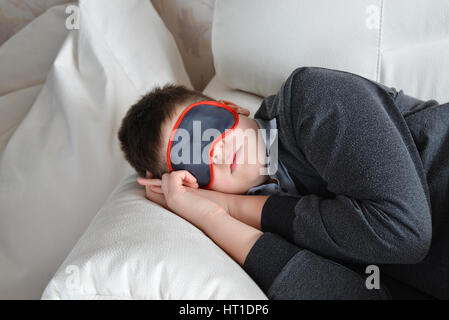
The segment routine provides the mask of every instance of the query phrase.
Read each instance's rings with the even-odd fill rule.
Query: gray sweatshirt
[[[366,292],[359,273],[350,271],[360,269],[369,264],[379,265],[381,273],[434,297],[449,298],[449,104],[440,105],[434,100],[424,102],[372,81],[350,73],[320,68],[305,67],[296,69],[283,84],[278,93],[265,98],[254,117],[267,120],[276,118],[279,138],[279,157],[285,165],[300,195],[271,195],[263,207],[261,221],[263,234],[252,248],[243,266],[248,273],[271,298],[358,298],[386,297],[384,292]],[[359,282],[352,289],[344,288],[349,278],[359,276]],[[342,281],[334,284],[330,278],[332,274]],[[354,295],[344,296],[349,289]]]

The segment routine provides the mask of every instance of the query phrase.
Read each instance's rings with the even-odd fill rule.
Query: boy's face
[[[235,128],[214,146],[212,161],[214,176],[210,189],[222,192],[237,194],[245,193],[252,187],[262,184],[267,180],[268,176],[262,174],[263,169],[266,165],[267,158],[265,145],[263,140],[258,133],[259,128],[255,120],[248,117],[249,111],[226,100],[226,104],[234,109],[239,115],[239,122]],[[179,108],[171,119],[165,122],[161,127],[162,135],[163,154],[166,154],[171,131],[177,120],[188,105]]]

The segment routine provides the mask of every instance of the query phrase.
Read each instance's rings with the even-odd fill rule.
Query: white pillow
[[[136,183],[137,174],[132,174],[122,180],[90,224],[88,228],[54,276],[43,293],[42,299],[268,299],[243,269],[202,232],[184,219],[147,200],[145,196],[145,189]]]
[[[153,87],[168,82],[175,82],[191,87],[174,40],[148,0],[80,0],[80,29],[70,31],[58,53],[41,92],[25,117],[11,137],[0,158],[0,298],[39,299],[46,285],[110,193],[121,179],[133,171],[124,159],[119,147],[117,132],[127,108]],[[10,59],[10,68],[21,68],[22,59],[21,48],[17,46],[15,59]],[[68,15],[58,13],[53,28],[65,28],[65,20]],[[43,46],[41,51],[34,54],[45,54],[47,46]],[[19,32],[12,43],[21,43],[16,39],[23,35]],[[19,88],[17,76],[14,87]],[[28,80],[23,78],[24,84],[28,85]],[[38,18],[47,19],[47,14]]]
[[[384,81],[389,85],[402,89],[408,94],[423,99],[433,98],[445,102],[449,99],[447,63],[448,59],[447,46],[442,44],[436,45],[430,43],[449,40],[448,0],[347,0],[343,1],[327,0],[283,0],[281,5],[279,0],[217,0],[215,7],[212,32],[212,48],[216,73],[219,79],[230,88],[238,89],[264,96],[276,93],[281,85],[294,69],[304,66],[316,66],[349,71],[373,80]]]

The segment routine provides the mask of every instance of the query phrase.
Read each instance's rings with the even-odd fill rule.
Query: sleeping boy
[[[224,100],[217,101],[199,92],[174,85],[154,89],[129,109],[123,121],[118,135],[125,157],[138,173],[138,183],[145,186],[147,198],[174,212],[199,228],[238,263],[255,281],[270,299],[327,299],[449,298],[449,104],[438,105],[434,100],[424,102],[370,80],[350,73],[322,68],[305,67],[294,70],[275,95],[266,96],[252,120],[247,109]],[[366,283],[365,266],[372,264],[379,266],[381,274],[381,285],[373,288]]]

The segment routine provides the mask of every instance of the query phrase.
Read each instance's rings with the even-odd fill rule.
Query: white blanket
[[[53,8],[4,44],[0,51],[0,120],[5,114],[14,118],[17,126],[0,156],[0,298],[39,298],[48,282],[117,183],[132,170],[122,157],[117,138],[117,133],[122,117],[131,104],[154,86],[168,82],[175,82],[191,87],[174,41],[148,0],[80,0],[80,29],[67,32],[65,25],[66,15],[62,6]],[[39,85],[49,72],[41,91]]]

